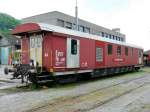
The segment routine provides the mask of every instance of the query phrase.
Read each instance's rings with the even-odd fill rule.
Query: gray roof
[[[14,36],[10,37],[6,37],[1,34],[0,35],[0,47],[10,46],[19,45],[20,45],[20,39],[18,39],[15,37]]]

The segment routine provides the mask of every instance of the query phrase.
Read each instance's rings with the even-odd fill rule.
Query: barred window
[[[117,55],[120,56],[121,56],[121,46],[118,46],[117,49]]]
[[[98,47],[96,49],[96,62],[102,62],[103,60],[103,49]]]

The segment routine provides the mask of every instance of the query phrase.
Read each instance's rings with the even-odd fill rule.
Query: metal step
[[[50,82],[53,82],[55,80],[42,80],[37,82],[38,84]]]
[[[37,78],[41,78],[50,77],[50,75],[40,75],[42,76],[37,76]]]

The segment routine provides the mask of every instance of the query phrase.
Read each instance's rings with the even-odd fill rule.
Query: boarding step
[[[50,75],[41,75],[37,76],[37,78],[40,78],[51,77]]]
[[[45,83],[52,82],[54,81],[52,80],[42,80],[37,82],[39,84]]]

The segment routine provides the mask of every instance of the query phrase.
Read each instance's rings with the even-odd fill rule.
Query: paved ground
[[[146,68],[142,71],[134,73],[130,73],[113,77],[103,78],[97,80],[87,81],[77,83],[58,86],[52,86],[51,88],[36,90],[17,89],[15,88],[4,88],[0,89],[0,112],[87,112],[85,111],[94,112],[150,112],[150,68]],[[13,87],[17,86],[15,84],[20,85],[20,81],[19,83],[17,80],[13,86]],[[1,83],[3,81],[0,81],[0,85]]]
[[[12,76],[10,75],[6,75],[4,74],[4,70],[5,66],[0,66],[0,89],[4,89],[17,86],[19,83],[20,85],[20,80],[14,79],[16,80],[11,80]]]

